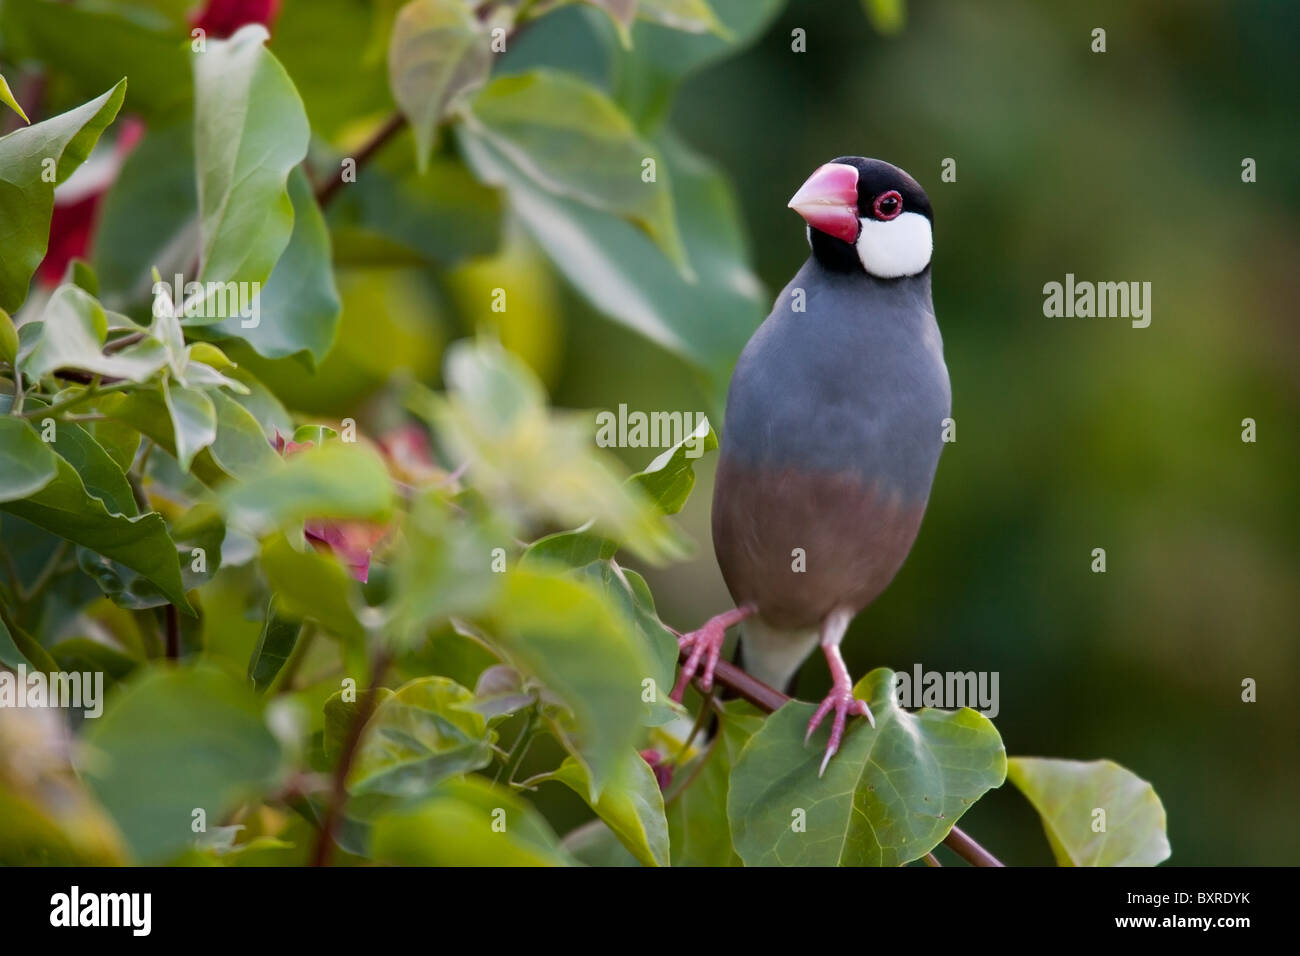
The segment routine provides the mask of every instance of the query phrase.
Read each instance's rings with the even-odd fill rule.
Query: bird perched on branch
[[[950,413],[950,384],[931,298],[932,209],[924,189],[907,172],[880,160],[844,156],[818,168],[788,203],[806,222],[811,254],[741,353],[730,386],[711,516],[715,553],[736,607],[680,638],[681,649],[690,652],[673,693],[678,701],[697,670],[707,692],[728,626],[741,623],[743,664],[754,677],[784,689],[819,642],[830,667],[833,686],[808,725],[809,738],[829,713],[834,715],[821,772],[840,745],[848,716],[862,715],[875,725],[867,703],[856,698],[839,646],[852,618],[886,589],[905,559],[919,530],[942,447],[942,428]]]

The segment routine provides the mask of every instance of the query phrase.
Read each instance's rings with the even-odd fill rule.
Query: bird
[[[728,627],[740,624],[743,667],[751,675],[775,688],[786,688],[819,643],[829,666],[833,686],[808,723],[805,745],[828,715],[834,715],[819,776],[842,744],[848,717],[863,716],[875,727],[869,704],[857,698],[839,647],[852,619],[884,591],[903,564],[920,530],[944,442],[944,425],[951,415],[951,386],[931,295],[933,213],[927,193],[911,175],[883,160],[844,155],[818,167],[787,203],[805,222],[810,254],[739,355],[729,386],[712,505],[712,533],[715,556],[735,606],[678,639],[686,658],[671,696],[678,702],[696,673],[708,693]]]

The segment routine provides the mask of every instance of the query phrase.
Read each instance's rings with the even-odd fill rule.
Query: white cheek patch
[[[889,279],[918,274],[929,265],[932,255],[933,243],[931,225],[926,217],[918,213],[904,212],[892,220],[884,221],[861,218],[861,228],[856,243],[857,254],[865,270],[876,277]]]

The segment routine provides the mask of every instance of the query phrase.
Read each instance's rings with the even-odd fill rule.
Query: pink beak
[[[858,197],[857,193],[858,169],[847,164],[829,163],[818,168],[799,189],[788,204],[813,228],[848,242],[855,242],[860,227],[857,209]]]

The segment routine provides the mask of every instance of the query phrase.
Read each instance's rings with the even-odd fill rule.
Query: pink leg
[[[726,630],[731,626],[753,615],[756,610],[752,605],[746,605],[713,617],[697,630],[679,636],[679,650],[690,650],[690,655],[682,667],[678,681],[671,694],[672,699],[681,702],[687,686],[704,660],[704,669],[699,684],[706,693],[711,689],[715,669],[725,638]]]
[[[838,609],[830,613],[823,623],[821,643],[832,677],[832,688],[809,722],[805,742],[809,739],[828,713],[835,711],[829,741],[819,771],[819,777],[823,774],[830,760],[838,750],[843,738],[847,717],[855,715],[865,716],[873,728],[874,718],[866,702],[856,698],[853,693],[853,683],[842,657],[839,646],[853,615],[845,609]]]

